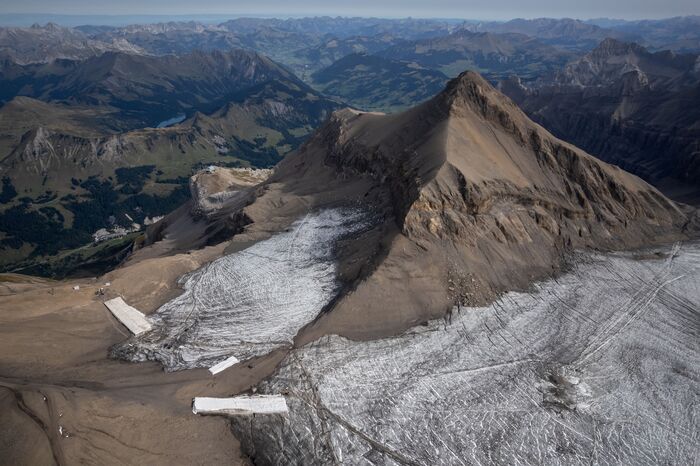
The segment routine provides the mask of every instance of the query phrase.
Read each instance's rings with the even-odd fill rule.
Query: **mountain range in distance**
[[[526,84],[515,78],[501,82],[501,89],[517,103],[535,120],[557,135],[602,158],[655,183],[676,199],[695,204],[700,200],[700,115],[697,104],[700,97],[700,60],[698,54],[679,54],[668,51],[652,52],[637,44],[607,39],[597,47],[582,57],[568,64],[554,76]]]
[[[180,56],[153,56],[108,52],[82,60],[59,59],[49,63],[20,65],[6,59],[0,73],[4,83],[0,113],[0,165],[7,192],[0,215],[0,230],[5,231],[3,262],[18,262],[31,255],[40,257],[87,243],[97,229],[119,225],[125,227],[167,213],[188,198],[187,180],[194,169],[212,164],[263,167],[274,165],[282,155],[298,146],[339,104],[322,96],[280,65],[254,52],[235,50],[231,51],[193,52]],[[168,128],[156,128],[159,123],[178,116],[185,120]]]
[[[425,101],[439,92],[449,79],[470,68],[499,86],[535,120],[557,135],[656,184],[679,201],[697,203],[697,136],[693,125],[697,95],[696,53],[645,50],[642,46],[612,47],[624,38],[635,37],[633,23],[599,24],[568,19],[515,20],[507,22],[333,18],[274,19],[242,18],[218,23],[190,21],[120,26],[82,26],[70,28],[53,25],[0,29],[0,167],[4,181],[0,219],[4,268],[33,267],[39,258],[83,245],[100,228],[127,228],[166,213],[188,197],[187,177],[208,165],[270,167],[299,146],[336,108],[347,105],[364,111],[398,112]],[[693,17],[640,24],[661,45],[677,27],[685,39],[679,50],[691,50]],[[35,233],[16,228],[17,235],[6,231],[17,225],[41,225]],[[39,243],[53,235],[52,247]]]
[[[448,79],[446,75],[438,70],[425,67],[415,62],[404,60],[394,60],[374,55],[353,53],[345,56],[331,65],[316,72],[311,77],[314,86],[327,95],[333,96],[366,110],[390,111],[400,110],[428,99],[439,92],[444,86]]]

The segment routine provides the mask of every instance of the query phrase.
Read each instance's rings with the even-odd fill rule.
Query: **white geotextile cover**
[[[256,414],[287,414],[288,410],[285,397],[276,395],[257,395],[253,396],[241,396],[225,398],[195,397],[193,403],[193,413],[198,414],[216,414],[248,416]]]
[[[144,333],[150,331],[152,327],[145,315],[133,307],[127,304],[120,296],[103,303],[110,311],[129,331],[135,335],[139,335]]]

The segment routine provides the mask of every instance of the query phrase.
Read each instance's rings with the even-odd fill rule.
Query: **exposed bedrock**
[[[312,176],[333,178],[339,185],[369,178],[369,187],[362,197],[384,199],[386,204],[376,203],[393,224],[379,240],[381,247],[372,269],[353,284],[353,291],[342,297],[324,320],[353,337],[372,337],[388,329],[397,330],[443,314],[455,304],[482,304],[492,299],[502,290],[524,288],[534,280],[558,272],[568,252],[578,248],[615,249],[635,247],[692,236],[697,223],[695,212],[679,207],[641,179],[605,163],[556,138],[528,119],[519,109],[476,74],[468,72],[449,83],[444,92],[423,105],[397,115],[362,114],[349,110],[336,112],[328,123],[296,154],[285,160],[271,179],[293,193],[301,186],[308,190],[311,181],[288,181]],[[316,199],[322,196],[312,192],[307,198]]]

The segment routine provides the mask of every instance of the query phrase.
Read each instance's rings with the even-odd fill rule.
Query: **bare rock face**
[[[608,83],[632,71],[640,71],[637,57],[648,53],[643,47],[635,43],[627,43],[608,38],[601,42],[599,46],[579,60],[568,65],[558,77],[559,82],[582,86],[587,85]]]
[[[300,204],[306,208],[351,200],[372,206],[386,221],[361,245],[349,245],[339,258],[350,292],[341,295],[330,311],[319,319],[310,333],[332,331],[355,337],[370,337],[396,331],[445,313],[456,304],[486,303],[502,290],[525,287],[533,281],[558,270],[569,251],[578,248],[615,249],[686,237],[690,215],[640,179],[605,163],[556,138],[527,118],[515,105],[476,74],[469,71],[449,83],[445,91],[427,103],[395,116],[340,110],[298,152],[284,159],[257,198],[243,211],[253,223],[246,228],[250,235],[269,224],[271,218],[299,214],[290,206]],[[374,252],[363,267],[352,267],[357,261],[353,251],[362,248]]]
[[[58,59],[84,59],[108,52],[125,52],[135,54],[146,54],[143,49],[123,39],[118,39],[107,42],[89,38],[76,29],[61,27],[54,23],[48,23],[44,26],[35,25],[27,28],[12,27],[8,28],[0,28],[0,53],[6,55],[17,63],[25,64],[36,63],[48,63]]]
[[[697,204],[700,200],[700,158],[700,139],[697,126],[700,97],[700,75],[697,68],[698,54],[677,54],[667,51],[653,53],[636,44],[606,39],[596,49],[562,69],[553,79],[535,83],[529,90],[512,79],[502,82],[500,88],[533,118],[557,136],[572,143],[605,161],[613,163],[656,184],[681,201]],[[688,185],[684,191],[695,192],[692,196],[678,190],[679,183]]]
[[[195,218],[202,216],[207,217],[222,207],[225,203],[242,194],[245,189],[264,182],[270,175],[272,171],[268,169],[226,168],[212,166],[190,177],[190,189],[192,197],[192,213]]]
[[[471,236],[483,227],[475,225],[470,217],[485,215],[493,231],[500,230],[504,237],[497,236],[503,242],[527,243],[540,234],[549,235],[555,244],[557,238],[576,246],[614,246],[624,241],[639,242],[659,226],[670,226],[680,218],[677,208],[657,192],[621,170],[604,164],[545,133],[527,120],[512,103],[500,95],[478,76],[466,75],[452,85],[442,97],[451,110],[448,118],[446,161],[431,182],[424,185],[406,217],[404,230],[416,234],[421,230],[440,236]],[[464,130],[481,126],[473,141],[463,141]],[[626,227],[632,221],[647,232],[631,231]],[[491,125],[492,138],[487,134]]]
[[[4,168],[18,173],[59,178],[62,169],[84,170],[88,173],[98,173],[102,167],[114,168],[126,165],[131,161],[138,160],[138,155],[148,151],[161,144],[168,143],[178,147],[182,151],[183,147],[192,146],[195,141],[194,132],[178,131],[174,129],[133,131],[114,135],[77,135],[41,126],[25,133],[17,146],[3,161]]]

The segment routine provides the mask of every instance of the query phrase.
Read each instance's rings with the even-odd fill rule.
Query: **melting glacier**
[[[126,341],[113,349],[113,355],[135,361],[158,360],[168,371],[199,367],[209,367],[232,356],[242,360],[268,353],[279,346],[289,344],[300,328],[314,319],[339,291],[334,253],[337,241],[347,235],[360,232],[372,225],[367,211],[351,208],[335,208],[309,214],[296,222],[286,231],[238,252],[220,258],[181,279],[184,292],[149,316],[154,328],[151,332]]]
[[[286,394],[290,411],[289,418],[261,417],[232,421],[235,433],[257,464],[441,465],[606,464],[694,464],[700,456],[700,243],[678,246],[643,257],[629,253],[579,256],[567,274],[538,284],[529,293],[510,292],[488,307],[455,309],[451,319],[429,323],[392,338],[358,343],[333,335],[291,352],[276,374],[259,386],[261,393]]]

